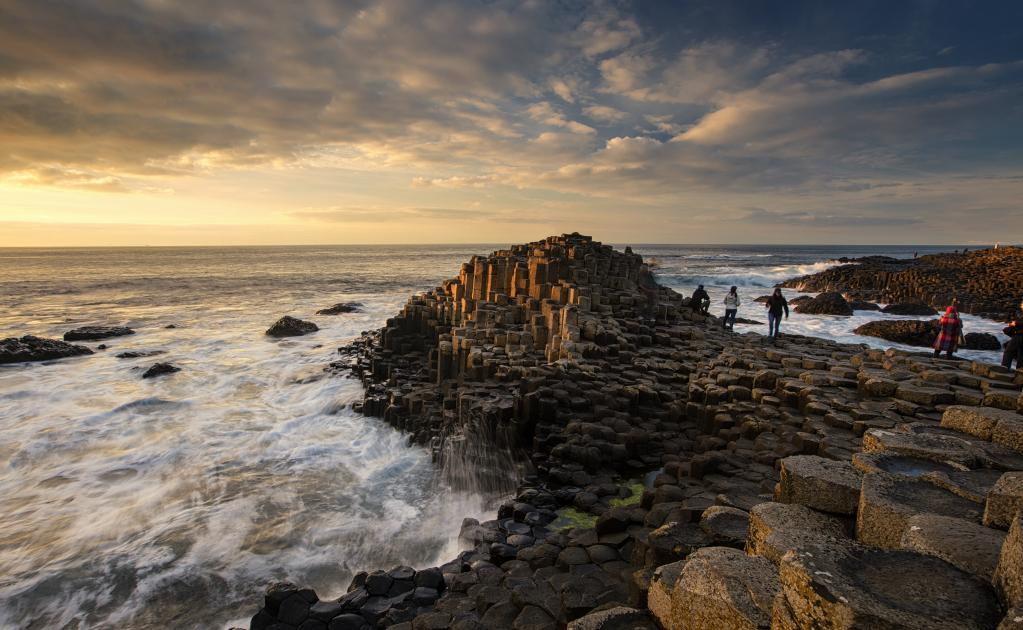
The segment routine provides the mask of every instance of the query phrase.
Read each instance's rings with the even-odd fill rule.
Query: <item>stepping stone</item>
[[[978,451],[968,441],[951,436],[929,433],[915,433],[877,429],[870,429],[863,434],[863,450],[867,452],[887,452],[941,462],[949,462],[972,468],[978,467],[979,463]]]
[[[949,406],[942,415],[941,426],[974,436],[984,440],[991,440],[993,431],[998,422],[1003,418],[1018,419],[1019,415],[1013,412],[987,407],[961,406]]]
[[[708,547],[694,552],[685,562],[668,598],[658,600],[656,608],[652,606],[651,610],[665,630],[718,630],[722,628],[752,630],[769,627],[772,601],[779,591],[777,569],[774,564],[762,557],[750,556],[736,549],[724,547]],[[662,607],[666,602],[670,606],[667,611]]]
[[[938,558],[909,551],[877,549],[850,542],[837,544],[833,542],[816,544],[786,553],[780,565],[781,592],[774,602],[771,630],[834,629],[897,629],[926,628],[930,630],[980,630],[993,628],[1002,617],[997,600],[989,585]]]
[[[709,537],[714,545],[742,548],[745,544],[749,528],[750,517],[748,512],[735,508],[716,505],[706,509],[701,517],[700,526]]]
[[[981,512],[979,505],[924,481],[885,473],[872,473],[864,476],[856,524],[856,539],[863,543],[890,549],[898,548],[908,525],[908,519],[917,514],[936,514],[980,522]]]
[[[852,462],[854,467],[864,473],[883,472],[914,478],[937,472],[957,472],[967,468],[958,465],[881,451],[853,453]]]
[[[992,441],[997,444],[1005,446],[1019,453],[1023,453],[1023,417],[1019,414],[1015,414],[1015,418],[1008,416],[1001,418],[992,431]]]
[[[1023,608],[1023,513],[1018,513],[1013,519],[1009,532],[1003,544],[998,565],[995,571],[993,582],[1000,597],[1007,607]]]
[[[1004,533],[967,520],[931,514],[918,514],[909,519],[907,528],[902,539],[902,548],[938,557],[966,572],[974,575],[987,582],[991,581],[1005,537]]]
[[[750,513],[750,524],[746,547],[746,551],[751,555],[762,556],[775,563],[779,562],[782,555],[791,549],[799,549],[811,542],[818,542],[825,540],[848,538],[846,526],[840,518],[824,514],[798,504],[787,504],[768,502],[755,506]]]
[[[987,496],[983,518],[984,526],[1008,529],[1012,519],[1023,507],[1023,471],[1004,473],[996,482]]]
[[[777,502],[801,504],[820,511],[850,515],[856,513],[859,498],[862,473],[854,468],[850,462],[832,460],[817,456],[800,455],[784,458],[781,462],[779,490],[775,498]]]
[[[923,480],[976,503],[983,504],[989,493],[1003,473],[996,470],[979,469],[966,471],[935,471],[926,473],[919,478]]]

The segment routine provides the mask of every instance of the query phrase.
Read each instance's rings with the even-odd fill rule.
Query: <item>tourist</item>
[[[723,321],[723,327],[727,328],[734,331],[734,327],[736,318],[737,310],[740,305],[740,300],[738,295],[736,286],[731,286],[729,293],[725,297],[723,301],[725,306],[725,313]]]
[[[697,289],[693,292],[690,305],[693,310],[707,315],[709,308],[710,301],[709,294],[704,290],[704,285],[700,284]]]
[[[939,321],[939,333],[934,343],[934,357],[938,357],[942,351],[945,351],[947,358],[951,359],[958,346],[961,342],[963,335],[963,325],[957,309],[957,300],[953,299],[952,304],[948,306],[946,312]]]
[[[784,316],[787,320],[789,313],[788,302],[784,297],[780,288],[775,288],[773,293],[768,299],[765,306],[768,310],[769,337],[773,338],[777,338],[780,326],[782,314],[784,311]]]
[[[1002,360],[1002,366],[1008,369],[1012,368],[1013,359],[1016,363],[1016,369],[1023,369],[1023,301],[1021,301],[1018,311],[1011,322],[1003,329],[1003,333],[1007,335],[1009,339],[1005,345]]]

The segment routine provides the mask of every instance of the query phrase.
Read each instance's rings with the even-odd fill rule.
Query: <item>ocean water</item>
[[[323,597],[340,595],[357,570],[399,565],[429,566],[454,557],[462,517],[491,518],[497,498],[447,488],[438,480],[427,453],[378,420],[354,414],[348,407],[363,396],[358,382],[324,373],[338,346],[393,316],[411,293],[431,288],[454,274],[473,253],[488,253],[500,245],[457,246],[74,249],[0,249],[0,337],[28,334],[53,337],[85,324],[129,325],[138,334],[86,344],[110,346],[91,356],[44,363],[0,366],[0,628],[218,628],[247,625],[268,582],[283,579],[315,587]],[[762,305],[751,301],[781,279],[828,267],[836,257],[875,254],[912,256],[908,248],[633,246],[655,264],[659,281],[689,294],[698,282],[707,285],[715,313],[729,284],[738,284],[744,300],[739,316],[764,320]],[[880,314],[857,314],[851,318],[794,315],[782,325],[788,331],[884,346],[884,341],[852,336],[853,327]],[[262,333],[285,313],[317,322],[319,333],[276,341]],[[171,361],[183,371],[163,378],[142,381],[140,372],[156,361]],[[317,317],[315,311],[341,301],[363,303],[360,313]],[[163,350],[158,357],[119,359],[113,355],[126,350]],[[967,330],[997,331],[1002,325],[967,317]],[[767,329],[739,324],[738,331]],[[997,353],[975,353],[992,361]]]

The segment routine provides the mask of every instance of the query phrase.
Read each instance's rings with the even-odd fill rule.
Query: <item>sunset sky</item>
[[[517,242],[576,229],[612,243],[982,243],[1023,242],[1023,1],[743,2],[736,0],[637,2],[398,0],[348,2],[329,0],[0,0],[0,246],[465,242]]]

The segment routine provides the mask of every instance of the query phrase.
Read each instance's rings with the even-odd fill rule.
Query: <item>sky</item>
[[[618,243],[736,243],[979,244],[1023,240],[1023,3],[944,0],[742,2],[738,0],[675,1],[304,0],[0,0],[0,246],[177,245],[523,242],[573,230]]]

